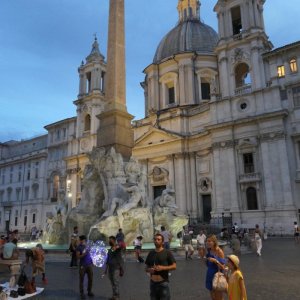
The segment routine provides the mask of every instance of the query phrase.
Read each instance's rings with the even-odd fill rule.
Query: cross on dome
[[[178,3],[177,10],[178,8],[179,18],[179,22],[182,22],[189,19],[195,19],[200,20],[200,8],[201,4],[199,0],[179,0]]]

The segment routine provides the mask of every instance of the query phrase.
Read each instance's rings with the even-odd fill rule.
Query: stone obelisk
[[[105,99],[106,105],[103,113],[97,116],[100,120],[100,124],[97,136],[97,146],[107,148],[114,147],[117,152],[122,154],[123,157],[126,161],[131,156],[133,144],[133,132],[131,125],[132,115],[128,114],[126,106],[126,85],[125,62],[125,47],[124,4],[124,0],[110,0],[109,15],[108,43],[107,52],[107,67],[105,93]]]

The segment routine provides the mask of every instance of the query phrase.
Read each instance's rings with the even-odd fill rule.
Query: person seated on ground
[[[36,247],[32,248],[33,249],[26,250],[25,257],[26,255],[26,264],[28,264],[30,259],[31,259],[32,269],[32,282],[35,282],[35,279],[36,275],[42,274],[42,282],[47,285],[48,280],[46,279],[45,272],[45,254],[43,248],[41,244],[37,244]]]
[[[3,249],[3,254],[2,252],[3,257],[2,258],[6,260],[17,260],[19,257],[19,251],[17,247],[17,239],[15,239],[10,242],[8,242],[4,244]]]

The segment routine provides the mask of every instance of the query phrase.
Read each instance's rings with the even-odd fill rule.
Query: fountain
[[[180,213],[175,203],[175,193],[173,189],[169,188],[165,189],[160,197],[156,198],[152,203],[147,196],[146,190],[147,178],[147,174],[144,167],[132,157],[128,162],[124,162],[122,156],[112,148],[106,152],[104,148],[94,148],[89,157],[91,164],[86,169],[83,184],[83,197],[78,207],[72,209],[68,215],[67,222],[70,232],[73,226],[78,226],[80,232],[87,233],[92,240],[105,239],[111,235],[115,235],[119,228],[122,228],[125,236],[125,242],[130,245],[137,235],[143,235],[145,243],[152,241],[154,231],[162,226],[166,226],[175,237],[185,224],[187,224],[188,218]]]

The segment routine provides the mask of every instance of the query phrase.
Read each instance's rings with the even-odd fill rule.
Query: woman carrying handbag
[[[217,284],[219,280],[225,281],[223,279],[219,279],[222,277],[220,270],[224,269],[225,261],[223,250],[219,247],[217,239],[215,235],[212,235],[207,238],[207,247],[208,251],[205,258],[207,267],[206,282],[206,288],[210,291],[211,299],[214,300],[223,300],[223,293],[225,292],[213,286],[213,281],[217,282],[216,283],[218,287],[220,282]]]

